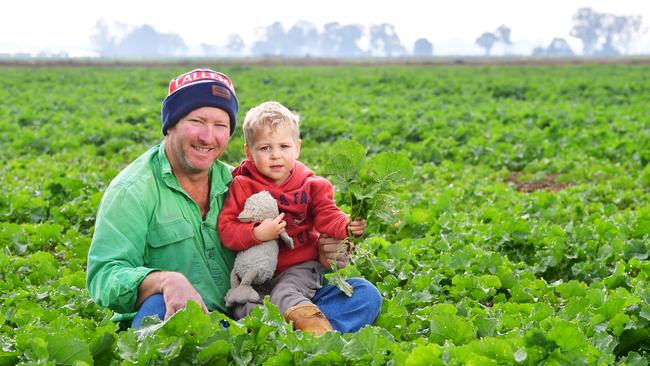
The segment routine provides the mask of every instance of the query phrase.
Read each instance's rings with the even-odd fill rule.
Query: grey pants
[[[238,304],[233,307],[233,316],[238,320],[248,315],[255,307],[263,304],[263,300],[266,295],[270,295],[270,302],[279,307],[281,313],[283,314],[293,306],[305,303],[310,303],[317,290],[321,288],[323,284],[323,276],[321,264],[317,261],[308,261],[293,266],[287,269],[275,277],[260,285],[253,285],[254,289],[259,293],[259,300],[242,304]]]

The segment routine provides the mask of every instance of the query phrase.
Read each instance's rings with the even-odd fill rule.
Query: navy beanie
[[[236,114],[238,111],[238,103],[233,84],[227,76],[221,73],[208,69],[197,69],[192,71],[185,73],[171,80],[169,84],[169,92],[162,105],[162,131],[163,135],[167,134],[168,129],[173,127],[180,119],[195,109],[208,106],[219,108],[227,112],[230,118],[230,136],[234,133],[236,125]]]

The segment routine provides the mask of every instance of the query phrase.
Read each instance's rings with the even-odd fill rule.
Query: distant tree
[[[114,41],[111,37],[108,21],[104,19],[99,19],[95,25],[95,30],[91,38],[91,42],[95,47],[102,57],[107,56],[113,52],[114,45]]]
[[[413,56],[418,57],[429,57],[433,55],[433,44],[428,41],[428,40],[424,38],[417,39],[414,44],[413,55]]]
[[[117,22],[110,22],[105,19],[99,19],[95,25],[95,29],[91,37],[91,42],[95,49],[99,53],[101,57],[115,57],[116,49],[121,41],[133,28],[125,24]]]
[[[372,25],[370,28],[370,46],[372,54],[378,56],[397,57],[405,55],[405,47],[402,45],[393,25],[387,23],[383,23],[379,25]]]
[[[562,38],[554,38],[547,48],[541,47],[536,47],[533,51],[532,55],[542,57],[546,56],[555,57],[564,57],[573,56],[574,52],[568,44],[566,40]]]
[[[128,34],[120,43],[117,49],[117,54],[121,56],[133,56],[146,58],[150,58],[174,56],[178,56],[188,50],[187,46],[179,35],[172,33],[159,33],[151,26],[146,24],[137,28]]]
[[[296,57],[303,56],[317,52],[318,48],[319,35],[316,26],[312,23],[305,21],[298,21],[287,31],[282,51],[283,55]]]
[[[340,47],[341,40],[340,39],[339,30],[341,27],[338,22],[332,22],[324,24],[323,31],[320,36],[320,55],[327,57],[335,57],[337,54]]]
[[[583,53],[587,55],[617,55],[623,50],[628,53],[631,44],[640,34],[642,22],[642,17],[637,15],[625,16],[618,16],[611,14],[597,12],[589,8],[580,8],[573,17],[574,26],[571,30],[570,35],[581,40],[583,47]]]
[[[358,57],[364,54],[358,43],[363,35],[363,26],[356,24],[342,25],[337,22],[325,23],[323,31],[320,36],[320,55],[327,57]]]
[[[567,42],[564,38],[559,38],[555,37],[549,45],[547,49],[547,54],[550,56],[573,56],[574,52],[573,51]]]
[[[498,42],[501,42],[504,46],[506,50],[506,53],[509,53],[510,48],[513,44],[511,40],[511,30],[508,26],[504,25],[500,25],[496,30],[494,34],[497,38]]]
[[[498,41],[503,43],[503,44],[507,46],[511,46],[512,45],[511,36],[511,29],[505,25],[500,25],[495,32],[495,34],[497,37]]]
[[[489,56],[492,48],[497,41],[498,41],[498,37],[494,34],[489,32],[486,32],[482,34],[475,40],[476,44],[485,49],[485,53],[488,57]]]
[[[251,54],[259,56],[266,56],[281,55],[283,49],[285,49],[286,34],[284,28],[280,22],[275,22],[260,31],[262,39],[254,43],[251,50]]]
[[[541,57],[546,56],[546,50],[544,47],[538,46],[539,47],[535,47],[532,52],[532,56]]]
[[[91,41],[95,46],[102,57],[128,57],[151,58],[175,56],[184,54],[187,50],[187,46],[181,37],[174,33],[161,33],[156,31],[152,26],[145,24],[138,27],[129,26],[118,22],[111,22],[101,19],[96,24],[94,33],[91,37]]]
[[[594,53],[597,47],[599,38],[600,29],[600,14],[594,11],[590,8],[579,8],[577,12],[572,18],[574,25],[570,32],[570,35],[579,39],[580,39],[583,45],[583,54],[590,55]]]
[[[338,29],[339,47],[337,54],[341,57],[358,57],[363,55],[363,51],[359,46],[359,42],[363,35],[363,26],[356,24],[349,24],[343,26]]]
[[[244,48],[245,44],[242,37],[237,34],[229,34],[227,43],[225,47],[227,51],[229,56],[234,57],[241,56]]]
[[[610,14],[603,14],[601,17],[602,36],[605,40],[600,52],[606,55],[611,54],[620,54],[623,50],[628,54],[630,45],[636,38],[639,34],[642,22],[642,17],[637,15],[635,16],[617,16]]]

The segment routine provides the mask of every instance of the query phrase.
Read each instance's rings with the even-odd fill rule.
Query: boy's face
[[[294,138],[293,130],[289,126],[283,125],[279,125],[273,131],[270,127],[265,126],[256,131],[252,146],[245,145],[247,157],[253,161],[258,171],[277,185],[284,183],[290,176],[300,152],[301,141]]]

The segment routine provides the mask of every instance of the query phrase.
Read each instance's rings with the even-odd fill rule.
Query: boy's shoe
[[[320,336],[329,331],[333,331],[332,325],[318,307],[313,304],[306,303],[304,304],[300,304],[292,307],[284,314],[284,318],[288,321],[293,323],[293,327],[295,330],[299,330]]]

